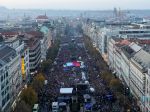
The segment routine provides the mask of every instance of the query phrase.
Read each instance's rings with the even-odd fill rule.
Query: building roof
[[[125,39],[123,40],[121,40],[119,44],[124,45],[129,45],[131,42],[129,40]]]
[[[136,52],[137,52],[143,48],[141,47],[135,43],[133,42],[129,45],[131,48],[132,49]]]
[[[49,18],[45,15],[40,15],[35,19],[47,19]]]
[[[43,33],[38,31],[30,31],[25,33],[31,35],[34,37],[42,37],[43,35]]]
[[[44,26],[42,26],[40,30],[42,32],[45,34],[48,34],[49,30],[48,27]]]
[[[8,32],[1,32],[1,35],[10,36],[14,35],[18,35],[20,33],[16,32],[10,32],[12,31]]]
[[[136,39],[131,39],[131,41],[135,44],[137,45],[136,46],[133,46],[137,49],[138,52],[140,49],[143,49],[148,52],[150,53],[150,39],[140,39],[134,38]],[[138,46],[138,48],[136,47],[137,46]]]
[[[126,58],[131,58],[134,54],[135,52],[132,48],[131,50],[131,46],[130,48],[127,44],[126,46],[124,46],[121,48],[123,53],[128,57]]]
[[[40,42],[40,39],[43,38],[39,35],[37,34],[41,34],[35,31],[30,31],[32,32],[27,32],[23,34],[21,34],[23,35],[19,37],[24,41],[25,45],[25,47],[28,47],[33,48],[37,46]]]
[[[138,41],[140,44],[149,44],[150,46],[150,39],[142,39]]]
[[[38,44],[39,39],[35,38],[25,38],[23,39],[25,43],[28,47],[33,48],[35,45],[36,47],[37,42]]]
[[[122,40],[118,40],[116,44],[117,47],[122,47],[130,44],[131,42],[129,40],[125,39],[120,39]]]
[[[150,66],[150,53],[147,52],[142,49],[134,55],[133,59],[138,63],[145,69],[148,69]]]
[[[4,45],[0,45],[0,64],[1,66],[5,64],[6,63],[8,63],[17,56],[16,51],[12,48],[8,46]]]

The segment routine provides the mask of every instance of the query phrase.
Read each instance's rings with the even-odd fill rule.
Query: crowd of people
[[[49,70],[49,71],[45,76],[48,81],[48,84],[44,86],[39,95],[39,101],[40,107],[42,112],[47,112],[51,111],[52,107],[51,108],[52,102],[57,101],[57,97],[59,96],[59,91],[61,87],[72,87],[76,84],[80,82],[82,78],[81,72],[84,71],[85,72],[91,87],[93,87],[95,90],[94,94],[91,94],[95,101],[95,104],[93,104],[93,112],[126,112],[123,107],[119,105],[119,103],[116,98],[112,91],[107,87],[106,83],[101,77],[101,70],[96,68],[95,64],[96,60],[89,54],[84,45],[83,39],[81,38],[73,38],[75,39],[67,38],[62,38],[58,54],[54,61],[53,65]],[[68,62],[76,61],[78,60],[84,62],[85,67],[84,69],[80,69],[80,67],[64,67],[63,65]]]
[[[59,91],[61,87],[69,87],[73,85],[74,85],[75,81],[77,83],[81,77],[82,76],[77,73],[80,73],[79,69],[74,67],[70,69],[72,70],[67,70],[67,68],[64,68],[63,65],[68,62],[70,62],[74,60],[73,58],[76,57],[85,57],[84,50],[82,47],[77,46],[73,46],[71,40],[65,39],[60,41],[62,42],[61,43],[57,57],[56,57],[54,62],[52,68],[49,69],[49,73],[47,74],[46,75],[46,79],[48,80],[48,84],[42,89],[40,94],[39,95],[39,99],[41,108],[46,109],[43,111],[50,111],[51,109],[51,103],[57,100],[57,98],[59,95]],[[68,43],[71,42],[70,44]]]

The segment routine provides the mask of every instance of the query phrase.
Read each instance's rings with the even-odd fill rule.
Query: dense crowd
[[[84,45],[83,40],[82,38],[75,38],[75,40],[68,39],[65,38],[61,40],[61,43],[59,51],[57,56],[54,62],[52,67],[50,68],[48,73],[46,75],[46,79],[48,80],[48,84],[44,86],[39,95],[40,107],[42,112],[48,112],[51,110],[51,106],[52,102],[56,101],[58,96],[59,96],[59,91],[61,87],[73,87],[77,82],[78,84],[81,80],[81,71],[83,70],[77,67],[68,68],[64,68],[63,64],[76,60],[81,60],[83,61],[85,65],[85,69],[84,70],[86,73],[89,82],[91,87],[93,87],[95,90],[93,97],[95,101],[95,104],[93,104],[93,111],[98,112],[126,112],[123,107],[120,106],[119,103],[113,94],[113,92],[107,87],[106,83],[101,77],[101,70],[96,68],[95,64],[96,60],[91,56],[89,54]]]

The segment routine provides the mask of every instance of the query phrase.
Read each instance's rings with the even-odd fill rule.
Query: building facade
[[[36,73],[39,66],[40,66],[41,58],[41,43],[39,39],[32,37],[25,37],[24,39],[23,37],[24,44],[25,42],[25,47],[28,47],[29,51],[29,64],[30,74],[35,74]]]
[[[147,92],[147,88],[150,86],[146,83],[148,83],[148,79],[147,80],[146,82],[146,76],[148,75],[146,75],[148,71],[148,69],[150,65],[150,54],[144,50],[142,49],[136,53],[131,59],[130,66],[130,77],[131,75],[130,79],[131,83],[130,82],[131,86],[130,84],[131,91],[138,100],[139,105],[142,111],[145,112],[147,111],[145,109],[146,101],[145,97],[143,101],[143,97],[147,96],[148,95]],[[147,79],[148,78],[150,77],[147,77]]]
[[[20,91],[21,91],[22,85],[22,76],[21,72],[20,57],[15,50],[10,47],[3,45],[0,48],[0,53],[1,51],[0,58],[0,74],[1,79],[0,83],[1,87],[0,102],[0,107],[2,112],[4,112],[10,110],[11,105],[13,108],[13,105],[17,98]]]
[[[24,65],[24,68],[24,72],[26,72],[22,74],[26,77],[24,77],[23,80],[28,81],[30,76],[28,75],[30,74],[29,67],[29,49],[26,47],[25,46],[24,41],[21,40],[21,37],[20,39],[18,34],[18,36],[8,37],[8,34],[6,39],[5,37],[4,40],[2,43],[11,47],[11,48],[15,49],[18,54],[19,55],[21,60],[20,59],[20,63],[22,66],[22,70]],[[24,64],[23,66],[22,63],[22,57],[24,61]]]
[[[110,68],[122,82],[125,86],[126,87],[130,90],[130,94],[131,94],[137,99],[138,103],[139,106],[142,112],[149,112],[149,79],[148,70],[150,66],[150,53],[146,51],[140,46],[133,42],[128,42],[131,40],[127,40],[129,41],[122,39],[112,38],[109,40],[108,47],[108,63]]]

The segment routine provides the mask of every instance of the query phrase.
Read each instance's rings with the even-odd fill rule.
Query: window
[[[5,104],[5,99],[3,99],[2,102],[2,108]]]
[[[6,72],[6,77],[8,77],[8,72]]]
[[[3,72],[3,70],[1,70],[0,73],[1,75]]]
[[[8,83],[8,79],[6,82],[6,86]]]
[[[3,82],[3,78],[4,79],[2,74],[1,78],[1,82]]]
[[[4,97],[4,91],[1,93],[2,97]]]
[[[10,98],[9,94],[8,93],[7,96],[7,102]]]
[[[8,91],[9,89],[9,85],[6,90]]]
[[[5,88],[4,82],[1,86],[1,90],[3,90],[4,86]]]
[[[7,92],[7,91],[5,88],[5,96]]]
[[[6,78],[5,73],[3,77],[4,77],[4,80]]]

